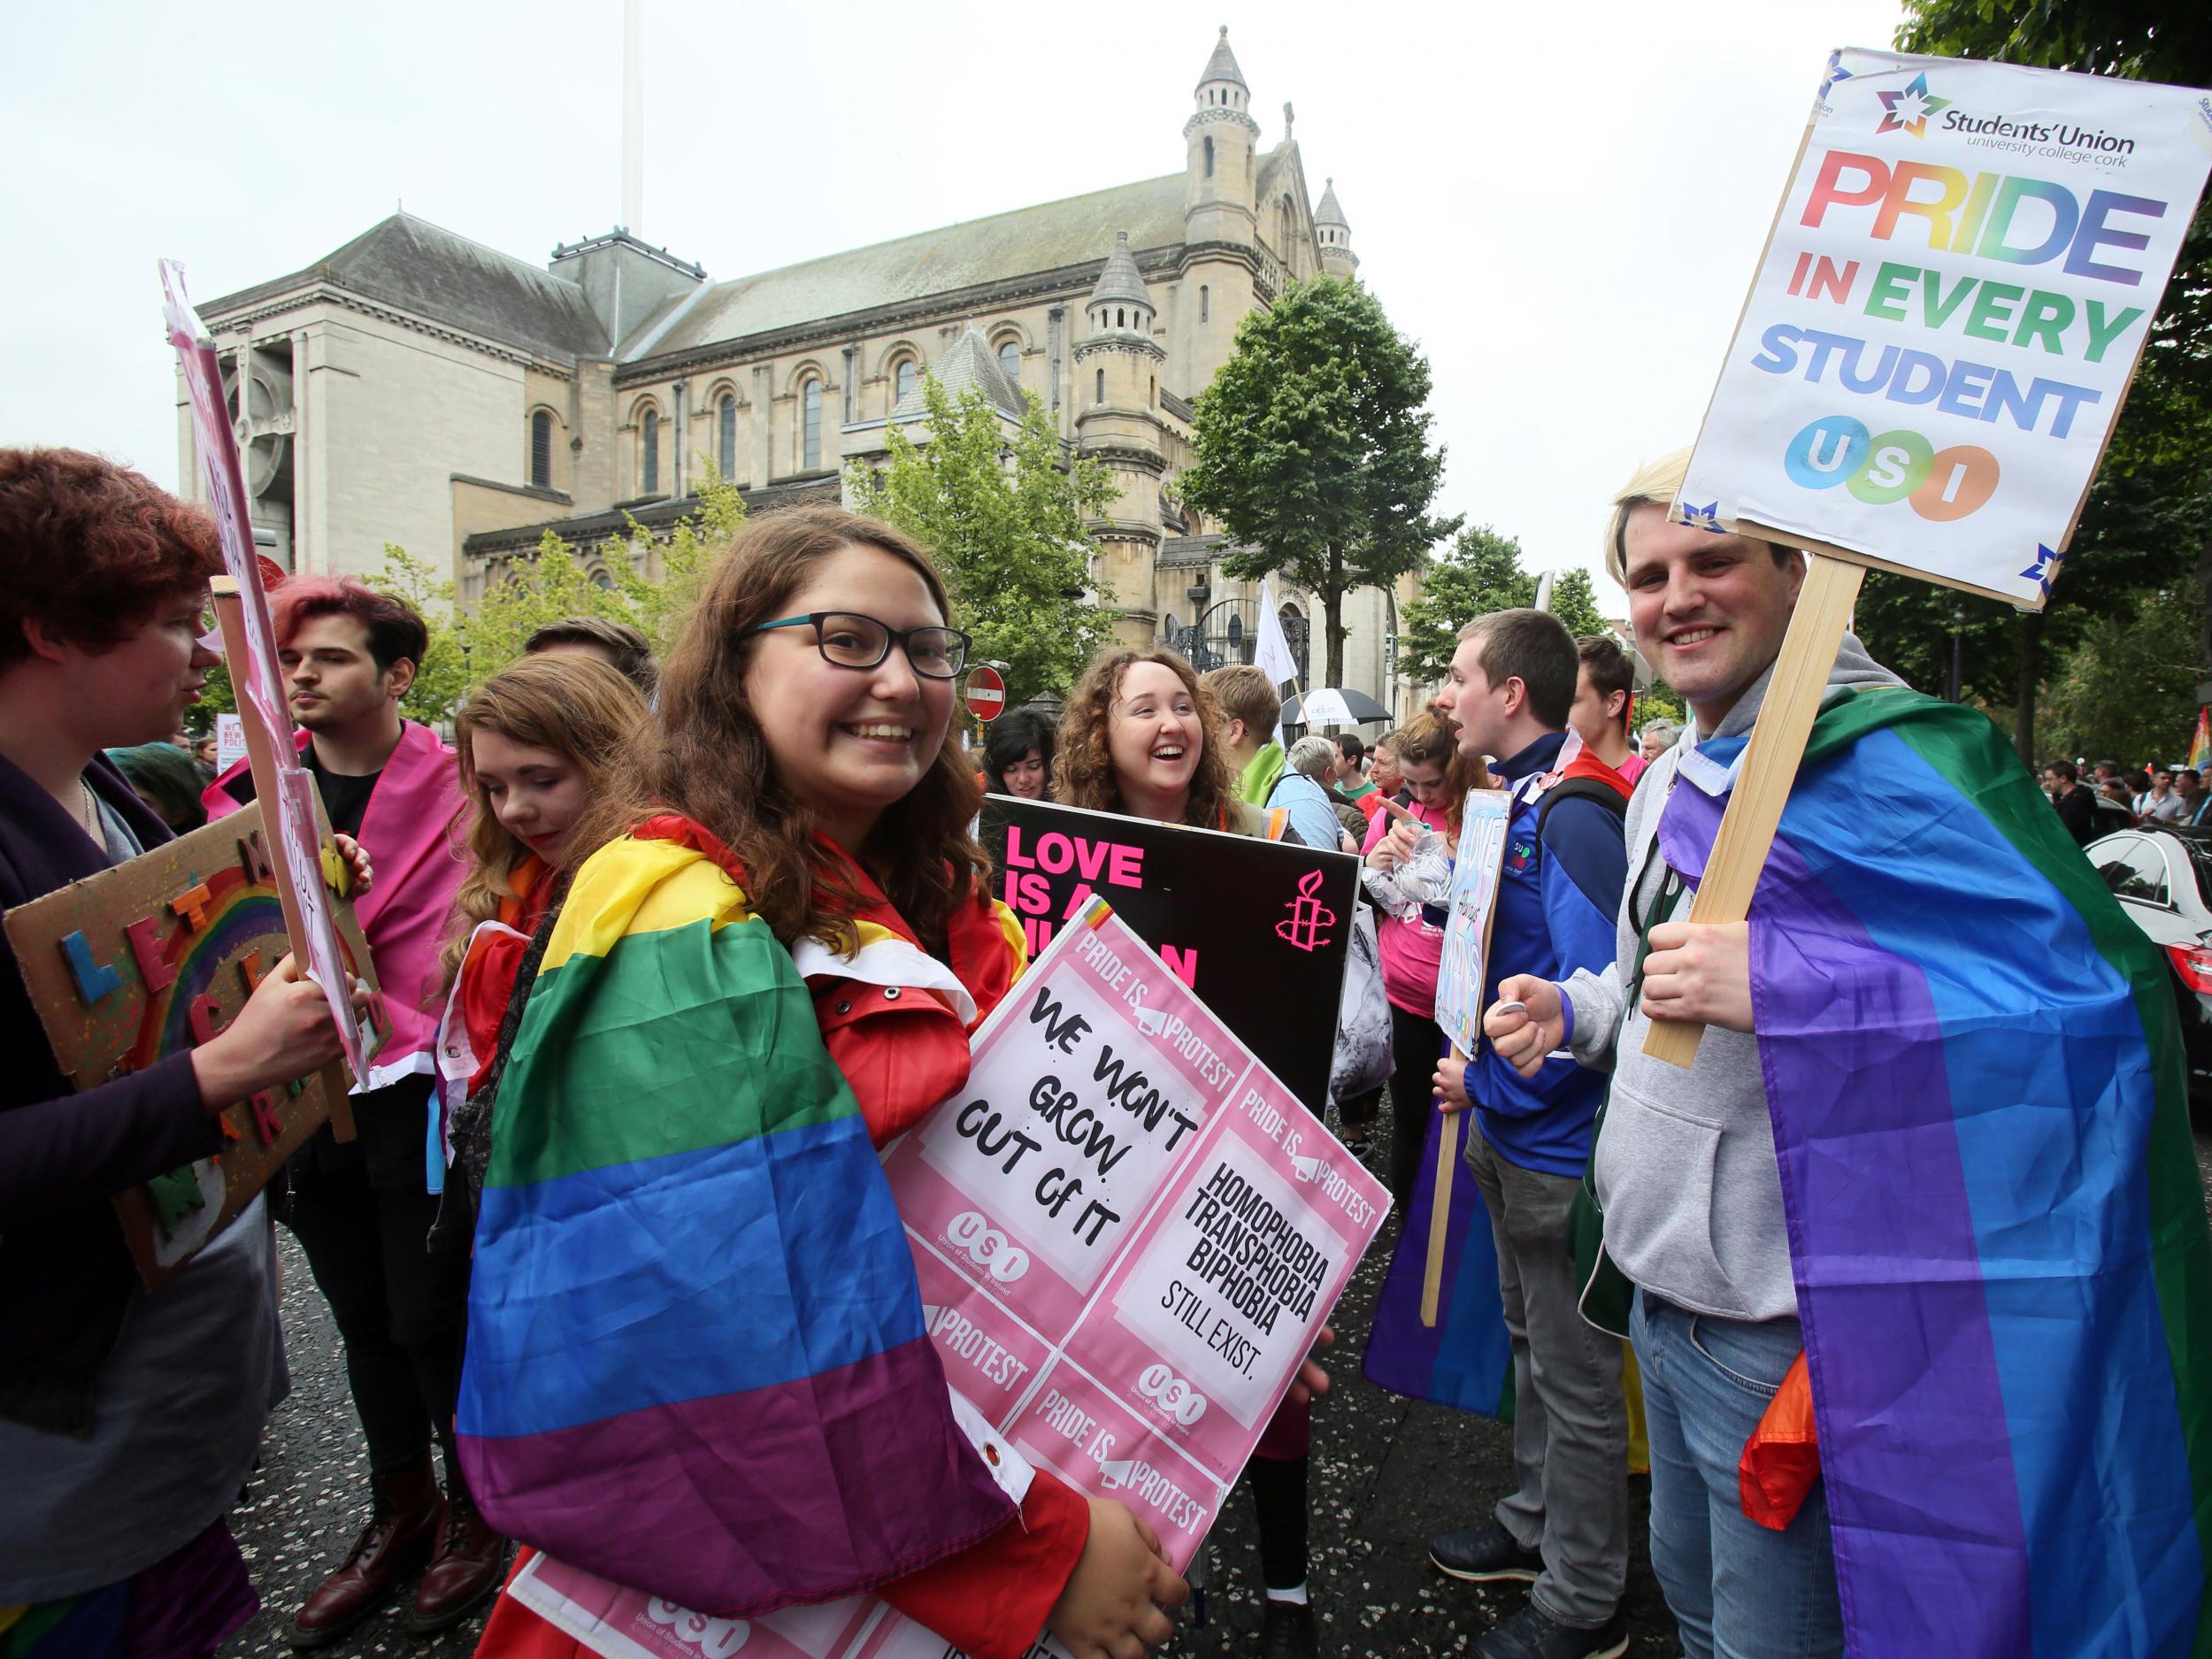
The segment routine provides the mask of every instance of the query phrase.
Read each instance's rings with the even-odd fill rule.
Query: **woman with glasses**
[[[1443,1051],[1443,1033],[1434,1018],[1434,1002],[1443,941],[1442,910],[1379,896],[1377,932],[1386,995],[1391,1005],[1395,1069],[1390,1082],[1393,1112],[1390,1179],[1394,1196],[1403,1210],[1417,1172],[1432,1106],[1430,1082]],[[1411,798],[1407,817],[1379,811],[1370,823],[1363,845],[1371,893],[1412,855],[1422,826],[1450,841],[1456,833],[1450,810],[1486,779],[1471,776],[1456,757],[1455,727],[1432,709],[1417,716],[1394,738],[1393,747],[1404,792]]]
[[[514,993],[523,1006],[494,1092],[459,1426],[477,1489],[502,1528],[567,1564],[682,1606],[739,1618],[869,1589],[977,1659],[1020,1659],[1045,1629],[1081,1659],[1162,1645],[1186,1591],[1147,1528],[1120,1502],[1086,1499],[1041,1468],[1019,1492],[1018,1456],[949,1396],[876,1148],[966,1081],[970,1033],[1024,965],[1019,926],[987,896],[985,858],[969,834],[980,792],[952,731],[955,685],[968,650],[927,555],[888,526],[822,506],[762,516],[719,560],[664,669],[658,715],[578,832],[593,853]],[[479,1653],[574,1655],[577,1644],[503,1597]]]

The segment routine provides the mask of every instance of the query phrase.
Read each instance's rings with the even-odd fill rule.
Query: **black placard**
[[[1326,1099],[1351,923],[1358,892],[1359,859],[1346,854],[991,795],[982,812],[981,835],[995,861],[994,890],[1024,923],[1033,956],[1094,894],[1105,899],[1312,1112],[1320,1113]]]

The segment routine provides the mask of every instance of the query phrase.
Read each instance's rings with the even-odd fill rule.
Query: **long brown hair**
[[[1393,737],[1393,746],[1402,765],[1409,761],[1417,765],[1443,764],[1448,832],[1455,841],[1461,830],[1467,795],[1471,789],[1495,787],[1495,780],[1480,757],[1469,758],[1458,752],[1458,725],[1432,702]]]
[[[1189,692],[1203,732],[1202,753],[1188,790],[1183,821],[1194,826],[1219,830],[1239,801],[1234,776],[1228,766],[1225,722],[1214,695],[1180,655],[1162,646],[1143,649],[1123,648],[1102,652],[1089,664],[1064,706],[1054,770],[1054,799],[1073,806],[1126,815],[1108,744],[1112,705],[1126,671],[1138,664],[1155,663],[1170,668]]]
[[[581,766],[595,798],[611,767],[649,717],[644,698],[625,676],[600,659],[572,654],[525,657],[487,680],[455,716],[455,737],[460,780],[472,809],[466,843],[471,864],[455,898],[453,928],[442,954],[449,984],[466,954],[468,938],[479,923],[496,917],[514,871],[529,856],[529,850],[501,826],[474,769],[472,739],[480,732],[493,732],[517,744],[561,754]],[[597,845],[572,833],[557,871],[572,870]]]
[[[757,626],[780,615],[821,564],[848,546],[876,548],[913,568],[948,622],[952,613],[942,580],[923,547],[887,524],[826,504],[784,509],[753,519],[715,564],[661,671],[657,718],[584,826],[593,847],[618,839],[657,810],[672,810],[694,820],[726,845],[743,870],[747,902],[784,944],[807,936],[849,953],[856,948],[859,891],[839,863],[824,856],[815,838],[816,816],[784,786],[746,693],[745,678],[758,645]],[[989,870],[986,856],[969,833],[982,793],[950,724],[937,758],[915,788],[883,813],[865,849],[851,849],[904,919],[926,939],[935,939]]]

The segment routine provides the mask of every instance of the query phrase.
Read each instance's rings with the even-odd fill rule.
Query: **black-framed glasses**
[[[820,611],[772,620],[758,625],[755,633],[799,626],[815,626],[818,649],[824,660],[837,666],[863,671],[874,668],[885,661],[894,641],[900,646],[917,676],[949,680],[963,672],[972,637],[961,630],[933,625],[901,631],[864,614],[838,611]]]

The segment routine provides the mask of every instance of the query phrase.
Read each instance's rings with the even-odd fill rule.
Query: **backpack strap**
[[[1624,821],[1628,801],[1610,784],[1593,777],[1570,775],[1542,795],[1538,803],[1536,833],[1540,847],[1545,819],[1551,810],[1563,799],[1584,799],[1594,801],[1603,806],[1617,818]]]

